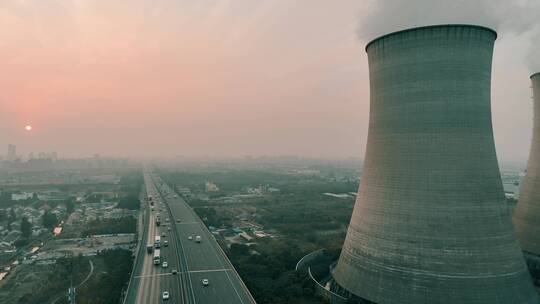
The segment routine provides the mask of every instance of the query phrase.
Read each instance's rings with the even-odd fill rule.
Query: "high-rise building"
[[[492,55],[496,32],[483,27],[467,25],[442,25],[409,29],[379,37],[366,46],[369,62],[370,84],[371,91],[369,131],[364,166],[357,199],[339,261],[332,273],[335,281],[356,298],[376,303],[458,303],[462,304],[499,303],[539,303],[518,244],[505,198],[496,156],[492,129],[490,97]]]
[[[520,195],[513,219],[521,247],[527,253],[540,256],[540,72],[531,76],[533,92],[533,106],[534,112],[533,129],[533,133],[526,175],[522,182]]]
[[[9,161],[15,161],[16,159],[16,146],[12,144],[8,144],[7,153],[7,157],[5,158]]]

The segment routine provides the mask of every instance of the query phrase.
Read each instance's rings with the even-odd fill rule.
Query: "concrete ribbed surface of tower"
[[[490,96],[492,55],[497,32],[484,27],[468,25],[441,25],[409,29],[383,36],[369,43],[366,48],[369,60],[371,100],[368,139],[363,171],[357,199],[340,258],[332,274],[337,283],[356,297],[380,304],[391,303],[446,303],[450,304],[539,303],[514,231],[509,208],[506,203],[496,156],[492,127]]]
[[[533,130],[533,134],[527,168],[527,172],[521,186],[519,201],[514,214],[514,223],[520,244],[522,248],[525,252],[533,255],[540,256],[540,72],[531,76],[533,92],[533,107],[534,111]]]

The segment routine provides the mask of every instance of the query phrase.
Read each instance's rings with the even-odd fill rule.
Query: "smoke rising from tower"
[[[492,128],[490,101],[492,55],[496,32],[483,27],[462,25],[444,25],[410,29],[381,37],[369,43],[366,49],[368,54],[371,92],[368,142],[359,192],[341,255],[333,275],[338,284],[357,296],[380,304],[387,303],[537,303],[537,297],[513,230],[510,213],[506,204],[495,151]]]
[[[507,33],[528,34],[532,37],[540,38],[540,1],[534,0],[455,0],[451,1],[443,0],[370,0],[369,5],[369,14],[361,19],[357,31],[360,40],[368,41],[383,34],[421,25],[460,23],[468,24],[472,23],[494,28],[503,35]],[[529,49],[529,55],[525,59],[530,70],[535,71],[540,71],[540,57],[534,54],[540,47],[540,39],[531,38],[531,45]]]

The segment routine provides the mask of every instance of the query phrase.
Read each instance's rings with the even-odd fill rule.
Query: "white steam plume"
[[[367,42],[379,36],[392,32],[408,28],[419,26],[456,23],[481,25],[495,29],[502,37],[508,32],[518,35],[527,34],[532,38],[530,51],[527,60],[531,72],[540,72],[540,0],[407,0],[369,0],[369,14],[361,18],[357,33],[360,39]]]

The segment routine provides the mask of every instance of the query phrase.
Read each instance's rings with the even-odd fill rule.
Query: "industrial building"
[[[17,157],[16,152],[16,146],[12,144],[8,144],[6,160],[9,161],[15,161]]]
[[[538,298],[516,238],[509,209],[506,203],[496,156],[491,119],[491,70],[493,49],[497,34],[492,29],[469,25],[441,25],[409,29],[379,37],[366,46],[369,62],[371,96],[369,130],[364,166],[357,199],[340,258],[332,273],[337,284],[360,303],[458,303],[462,304],[499,303],[538,303]]]
[[[536,272],[540,272],[540,72],[531,76],[533,95],[533,106],[534,112],[533,129],[533,133],[526,175],[522,182],[520,195],[513,219],[519,242],[529,261],[529,266],[537,270]]]

